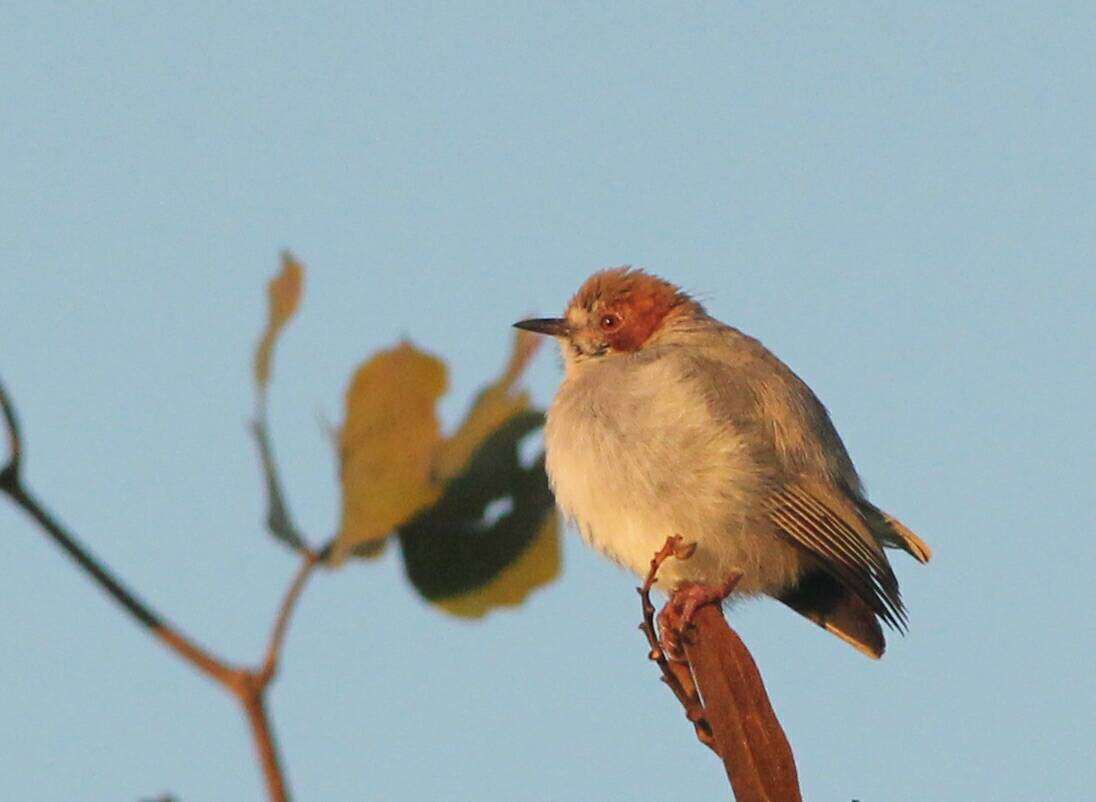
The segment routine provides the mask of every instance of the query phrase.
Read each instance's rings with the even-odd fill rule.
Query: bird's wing
[[[724,329],[722,348],[713,348],[696,357],[693,375],[708,399],[708,408],[715,419],[743,438],[754,452],[760,475],[769,475],[767,488],[763,493],[764,512],[780,534],[815,558],[821,568],[858,597],[886,623],[903,630],[906,619],[895,576],[871,527],[853,500],[859,496],[859,478],[824,407],[807,385],[760,343],[732,329]]]
[[[693,366],[692,375],[705,394],[713,417],[745,437],[761,459],[790,474],[824,475],[834,483],[858,493],[860,484],[851,460],[824,406],[805,382],[759,342],[728,327],[721,330],[720,347],[712,347],[691,356]]]
[[[764,502],[766,515],[782,535],[817,559],[821,567],[866,603],[883,621],[900,630],[905,628],[906,616],[899,592],[897,580],[879,544],[852,503],[840,492],[821,481],[799,476],[791,481],[779,484],[768,492]]]

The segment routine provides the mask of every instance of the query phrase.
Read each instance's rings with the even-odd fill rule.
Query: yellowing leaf
[[[480,393],[458,431],[447,441],[441,438],[434,408],[445,387],[445,365],[406,344],[376,356],[358,371],[347,394],[347,422],[340,436],[343,489],[343,521],[330,558],[337,563],[350,555],[368,557],[381,552],[391,532],[397,532],[407,577],[422,596],[454,616],[481,617],[493,608],[520,604],[534,589],[554,579],[560,571],[559,527],[544,467],[543,454],[531,464],[522,464],[522,443],[544,425],[543,413],[530,410],[528,395],[513,388],[536,348],[536,340],[525,332],[515,339],[511,357],[500,377]]]
[[[342,520],[331,558],[338,563],[353,551],[369,553],[370,547],[437,500],[441,492],[432,480],[432,466],[442,438],[434,407],[447,386],[446,369],[443,362],[407,343],[377,354],[356,371],[346,395],[346,417],[339,443],[342,492]]]
[[[460,427],[444,444],[439,452],[436,464],[436,476],[444,482],[460,474],[482,442],[507,421],[527,409],[529,404],[529,397],[527,392],[514,392],[513,387],[540,344],[541,338],[532,332],[517,330],[508,364],[500,377],[481,391]]]
[[[305,542],[292,519],[283,493],[273,452],[266,410],[266,391],[271,373],[272,352],[280,331],[296,311],[302,294],[303,268],[287,251],[282,256],[282,270],[268,283],[268,321],[255,353],[253,369],[258,391],[256,395],[256,416],[251,427],[259,449],[260,462],[267,494],[267,527],[275,537],[298,551],[306,548]]]
[[[561,551],[558,516],[553,512],[549,512],[534,540],[518,558],[486,585],[461,595],[440,599],[436,603],[440,608],[455,616],[469,618],[480,618],[495,607],[520,605],[533,590],[552,581],[559,573],[561,565]]]
[[[255,353],[254,362],[255,381],[263,389],[269,381],[271,370],[271,358],[274,345],[281,330],[296,311],[302,294],[303,268],[288,251],[282,254],[282,271],[268,283],[268,321]]]

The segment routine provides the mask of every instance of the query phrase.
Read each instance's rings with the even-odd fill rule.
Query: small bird
[[[901,548],[924,564],[932,552],[916,534],[868,500],[852,462],[824,406],[806,384],[759,341],[709,316],[702,305],[676,286],[642,270],[625,267],[595,272],[572,298],[563,317],[522,320],[516,327],[558,338],[566,374],[546,417],[546,467],[558,506],[589,544],[642,577],[668,535],[678,534],[696,546],[690,559],[667,561],[658,572],[658,587],[672,595],[695,590],[693,604],[711,600],[733,578],[735,596],[770,595],[871,657],[879,659],[886,647],[880,621],[903,632],[907,621],[897,581],[883,548]]]

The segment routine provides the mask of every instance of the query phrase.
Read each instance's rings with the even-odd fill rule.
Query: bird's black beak
[[[570,327],[566,319],[560,318],[541,318],[539,319],[528,319],[514,323],[514,327],[537,333],[558,337],[565,336],[570,333]]]

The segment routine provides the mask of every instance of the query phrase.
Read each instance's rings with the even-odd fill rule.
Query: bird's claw
[[[700,607],[710,604],[718,604],[727,598],[741,579],[741,573],[735,572],[722,585],[717,587],[693,583],[682,584],[674,593],[658,614],[659,643],[667,659],[678,662],[687,662],[683,645],[686,630],[691,626],[693,618]]]

